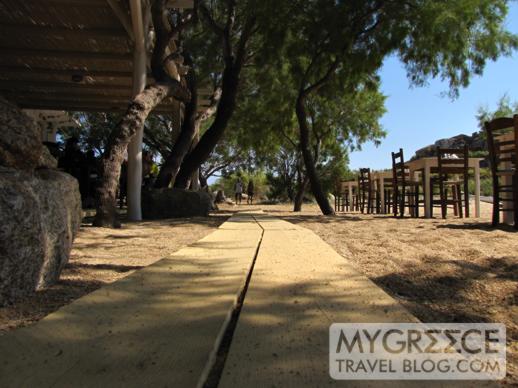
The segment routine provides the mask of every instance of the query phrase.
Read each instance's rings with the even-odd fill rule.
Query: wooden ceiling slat
[[[69,103],[39,102],[24,101],[19,103],[18,106],[23,109],[39,109],[56,110],[79,111],[85,111],[108,112],[108,111],[123,112],[127,109],[128,105],[113,105],[102,103],[97,104],[95,103],[89,103],[79,104]],[[172,108],[167,106],[158,106],[152,113],[172,113]]]
[[[34,3],[39,5],[43,4],[47,4],[51,5],[56,4],[60,4],[74,6],[103,6],[107,7],[108,5],[105,0],[24,0],[24,3],[30,3],[28,4]]]
[[[19,25],[0,24],[0,31],[5,34],[30,35],[38,35],[55,36],[71,38],[96,38],[100,37],[109,38],[126,38],[127,34],[124,30],[111,28],[72,28],[53,26],[42,26],[31,24]]]
[[[89,69],[51,68],[32,67],[30,68],[23,66],[8,66],[0,65],[0,73],[4,74],[9,73],[19,74],[22,73],[30,73],[36,76],[43,75],[63,75],[70,76],[78,74],[86,76],[108,77],[121,78],[132,78],[132,71],[116,70],[95,70]]]
[[[40,57],[49,57],[65,59],[94,59],[116,61],[125,61],[132,60],[133,56],[129,53],[112,53],[90,52],[72,51],[58,50],[38,49],[16,48],[12,48],[0,47],[0,55],[5,56]]]
[[[0,88],[15,88],[19,89],[36,88],[53,88],[82,89],[105,90],[109,89],[114,90],[116,89],[121,90],[127,90],[131,91],[131,85],[107,84],[88,84],[69,82],[40,81],[26,81],[0,80]]]

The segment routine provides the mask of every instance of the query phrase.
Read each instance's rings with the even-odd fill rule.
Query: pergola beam
[[[127,38],[128,36],[126,32],[120,28],[116,29],[112,28],[69,28],[61,26],[40,25],[28,24],[23,25],[17,24],[0,24],[0,29],[4,34],[31,35],[40,35],[64,37],[62,36],[77,38]]]
[[[28,73],[32,75],[39,75],[70,76],[79,74],[84,76],[101,77],[124,78],[132,78],[132,73],[129,69],[128,71],[120,70],[94,70],[90,69],[52,68],[33,67],[17,66],[7,65],[9,66],[0,65],[0,74],[12,73],[17,74],[24,74]]]
[[[118,19],[126,31],[129,37],[133,42],[135,38],[131,19],[129,14],[123,5],[117,0],[106,0],[108,4],[111,8]]]
[[[131,53],[111,53],[75,51],[42,49],[22,48],[16,48],[0,47],[0,54],[4,57],[8,56],[31,57],[51,57],[61,59],[78,59],[82,60],[86,59],[118,61],[129,61],[133,58]]]
[[[18,81],[10,80],[0,80],[0,89],[7,90],[4,88],[9,88],[26,90],[28,88],[56,88],[58,89],[63,88],[67,89],[98,90],[102,91],[107,90],[127,90],[129,96],[131,93],[131,85],[111,84],[103,83],[105,84],[95,83],[90,84],[70,82],[48,81],[30,81],[22,80]]]
[[[167,4],[167,7],[171,8],[182,9],[190,9],[194,7],[194,1],[192,0],[169,0]]]
[[[64,101],[36,101],[24,100],[17,104],[23,109],[42,109],[55,110],[78,111],[110,112],[125,112],[128,108],[128,104],[108,104],[103,102],[101,103],[84,103]],[[159,105],[153,112],[163,114],[170,114],[172,110],[172,106],[163,106]]]
[[[106,0],[24,0],[24,3],[35,3],[39,5],[44,4],[61,4],[69,6],[87,6],[89,7],[103,5],[107,6]]]

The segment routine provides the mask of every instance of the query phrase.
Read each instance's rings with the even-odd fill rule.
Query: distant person
[[[241,178],[238,178],[237,182],[235,184],[234,188],[235,196],[235,200],[236,204],[241,204],[243,189],[243,184]]]
[[[247,193],[248,197],[247,200],[247,204],[251,205],[253,204],[254,192],[254,184],[252,180],[250,180],[247,187]]]

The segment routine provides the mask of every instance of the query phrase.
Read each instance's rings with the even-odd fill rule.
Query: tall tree
[[[314,195],[324,215],[334,213],[322,188],[315,165],[315,159],[310,146],[311,132],[309,112],[311,97],[319,94],[324,87],[335,80],[339,80],[338,87],[334,88],[335,93],[326,93],[329,100],[335,98],[357,82],[363,82],[364,76],[377,73],[387,56],[397,54],[406,67],[409,79],[414,85],[424,85],[428,77],[439,77],[449,80],[451,94],[456,95],[460,87],[468,86],[472,74],[481,74],[488,59],[495,59],[500,55],[510,54],[517,45],[517,38],[505,29],[504,21],[508,10],[508,0],[468,0],[459,1],[429,0],[390,1],[370,0],[336,1],[330,0],[294,0],[276,8],[277,21],[273,21],[268,31],[283,44],[281,59],[289,58],[291,76],[298,84],[296,97],[293,102],[298,122],[301,151]]]
[[[210,29],[220,43],[223,68],[222,72],[216,75],[221,86],[221,97],[218,103],[214,120],[191,152],[186,156],[176,177],[175,187],[184,188],[189,187],[191,177],[209,157],[218,142],[222,137],[235,110],[241,75],[244,66],[251,58],[251,39],[257,31],[257,17],[256,12],[261,3],[253,0],[243,1],[230,0],[228,1],[200,2],[199,10],[206,28]]]

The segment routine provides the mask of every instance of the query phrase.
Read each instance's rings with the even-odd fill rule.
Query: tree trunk
[[[208,158],[221,138],[235,109],[241,67],[231,66],[227,66],[224,71],[222,85],[222,94],[218,106],[214,122],[204,134],[194,149],[186,156],[176,177],[174,186],[180,188],[188,188],[192,176]]]
[[[174,145],[169,157],[165,161],[160,171],[155,183],[155,188],[163,188],[168,187],[170,183],[175,181],[177,175],[183,160],[188,153],[195,136],[197,128],[196,117],[197,109],[198,105],[197,86],[196,78],[190,58],[186,54],[186,62],[192,68],[186,77],[188,87],[191,93],[191,101],[185,105],[185,117],[181,127],[181,131],[177,140]]]
[[[310,147],[310,132],[307,120],[307,113],[305,107],[305,98],[301,91],[296,102],[296,113],[299,126],[300,143],[300,147],[304,162],[307,176],[309,180],[312,192],[321,210],[324,215],[333,215],[334,211],[329,203],[328,199],[323,190],[316,170],[315,163]]]
[[[200,189],[203,190],[208,189],[208,183],[207,179],[202,173],[201,168],[199,171],[198,169],[198,174],[200,186]]]
[[[301,178],[300,175],[298,180],[299,182],[297,189],[297,191],[294,198],[294,212],[300,212],[302,209],[303,201],[305,192],[306,192],[308,184],[309,184],[309,180],[307,176],[304,176],[304,178]]]
[[[104,226],[117,227],[121,225],[117,219],[116,206],[116,196],[120,175],[121,167],[128,144],[139,128],[142,128],[145,121],[150,112],[166,97],[173,91],[182,95],[182,99],[189,99],[188,95],[178,83],[156,84],[148,87],[136,96],[130,104],[124,116],[116,129],[110,135],[102,162],[102,181],[98,191],[98,198],[97,209],[93,225],[96,226]]]

